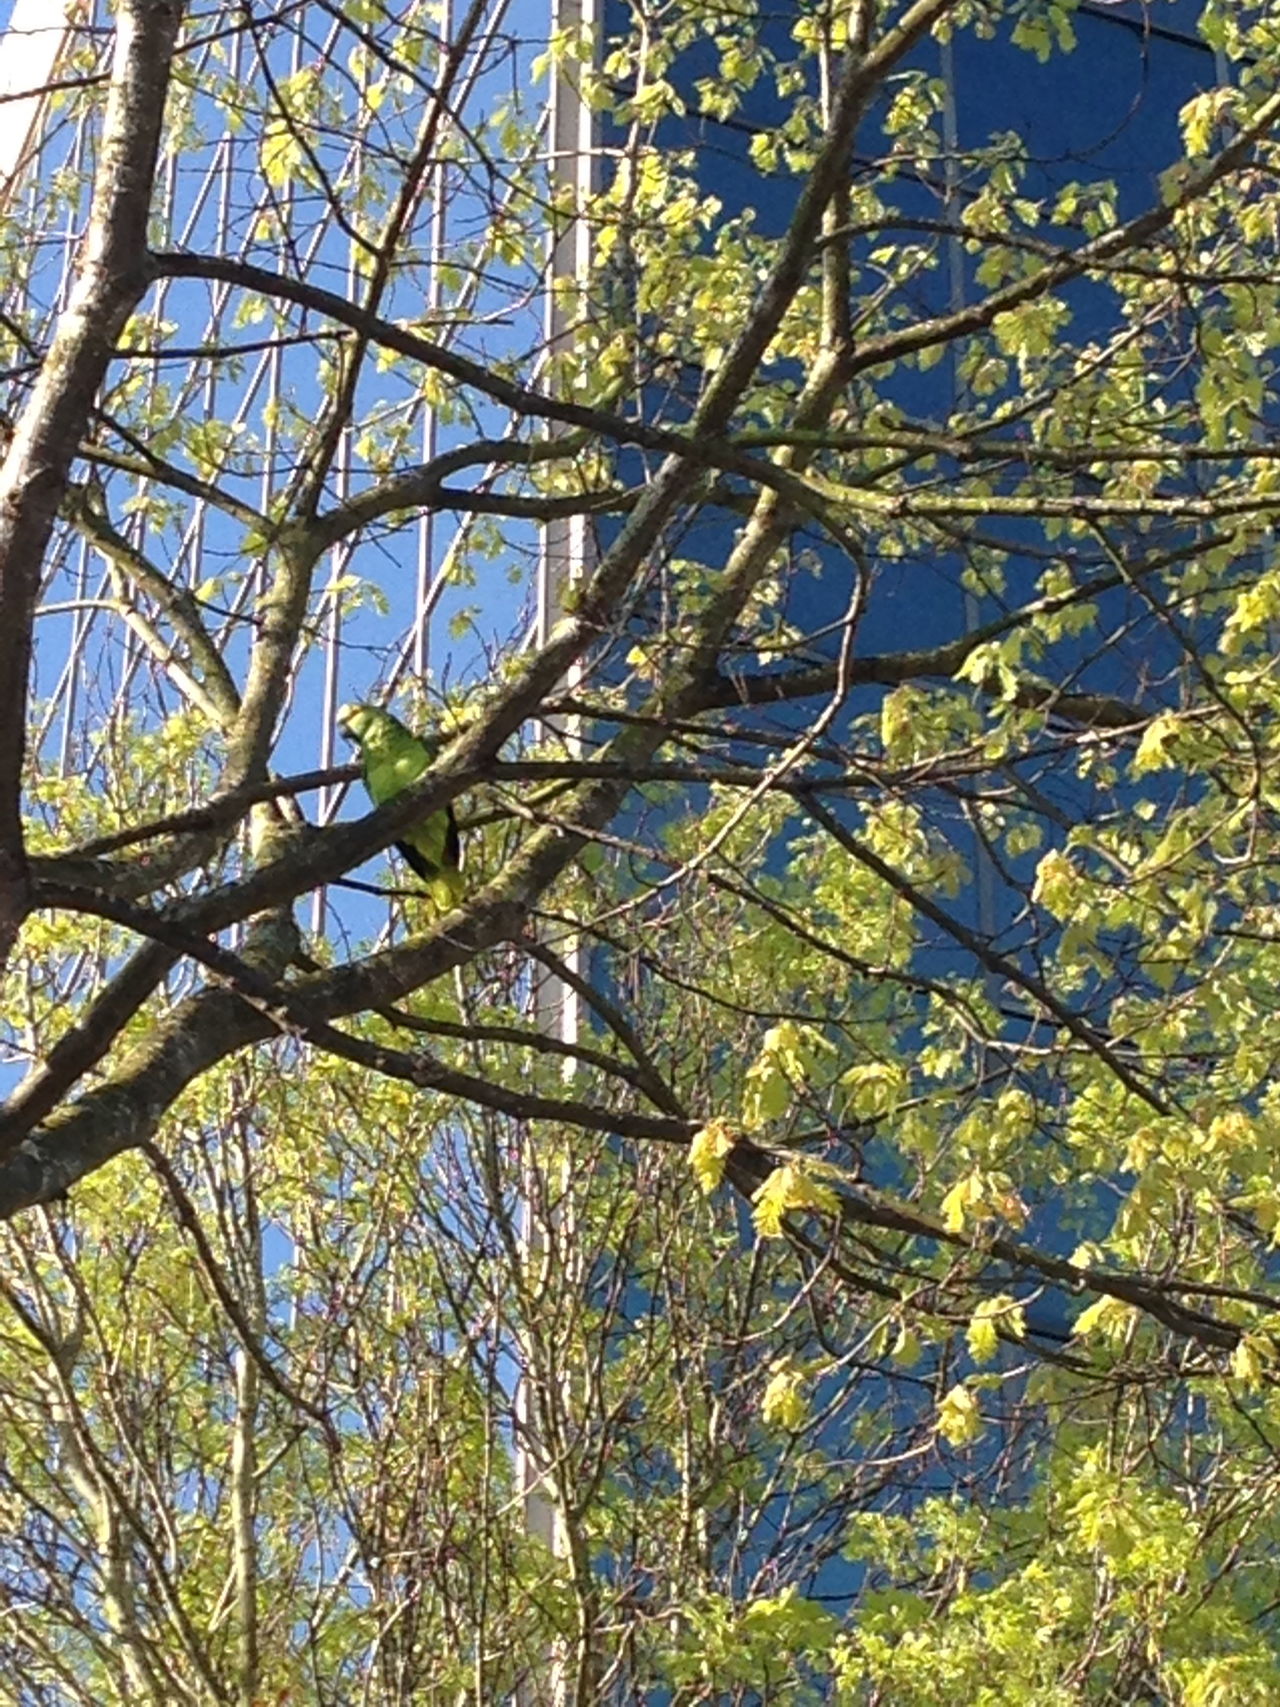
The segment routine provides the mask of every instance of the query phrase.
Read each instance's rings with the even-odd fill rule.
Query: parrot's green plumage
[[[337,716],[340,729],[359,746],[365,786],[375,806],[387,803],[422,777],[436,756],[436,743],[416,735],[388,711],[368,704],[343,705]],[[459,905],[463,892],[460,837],[452,804],[416,825],[395,845],[442,911]]]

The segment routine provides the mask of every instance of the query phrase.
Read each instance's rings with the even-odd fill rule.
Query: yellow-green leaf
[[[972,1442],[981,1432],[982,1420],[976,1396],[962,1383],[957,1383],[946,1394],[938,1407],[937,1430],[950,1444],[957,1446]]]
[[[734,1146],[735,1139],[727,1123],[720,1119],[712,1119],[695,1134],[690,1142],[689,1164],[701,1190],[706,1194],[711,1193],[719,1184],[723,1176],[725,1160]]]
[[[808,1405],[804,1390],[805,1378],[803,1371],[793,1359],[782,1358],[775,1361],[761,1403],[761,1415],[767,1426],[782,1430],[795,1431],[803,1427],[808,1417]]]
[[[781,1236],[783,1219],[788,1211],[803,1209],[838,1213],[839,1198],[831,1188],[820,1184],[811,1178],[798,1161],[775,1168],[754,1194],[753,1220],[757,1231],[763,1238]]]

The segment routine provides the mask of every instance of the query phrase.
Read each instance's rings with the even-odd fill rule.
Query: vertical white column
[[[597,122],[579,87],[572,62],[553,73],[548,120],[549,173],[552,201],[566,211],[549,232],[546,322],[547,348],[552,361],[571,336],[575,293],[563,289],[564,282],[584,278],[590,267],[592,240],[586,212],[595,184]],[[544,642],[564,610],[569,590],[590,571],[594,542],[585,517],[555,518],[543,526],[538,575],[535,644]],[[554,1552],[562,1555],[566,1546],[557,1503],[547,1479],[547,1455],[526,1381],[518,1394],[518,1469],[527,1530]],[[571,1042],[578,1037],[582,1019],[579,995],[565,980],[539,967],[534,975],[533,1002],[536,1023],[549,1034]],[[524,1162],[522,1221],[525,1256],[533,1272],[538,1268],[549,1230],[541,1218],[547,1194],[536,1177],[537,1158],[529,1155]],[[527,1682],[518,1707],[563,1707],[567,1684],[561,1654],[548,1652],[542,1675]],[[603,0],[551,0],[551,29],[555,33],[592,31],[598,44]],[[558,956],[577,973],[581,965],[581,945],[561,939],[555,944]],[[553,1231],[560,1256],[573,1247],[562,1209]],[[556,729],[572,753],[579,743],[574,719],[564,719]],[[571,692],[579,676],[575,668],[565,680]]]
[[[6,31],[0,32],[0,210],[7,204],[22,170],[38,142],[46,99],[42,92],[50,83],[78,16],[84,11],[83,0],[15,0]]]

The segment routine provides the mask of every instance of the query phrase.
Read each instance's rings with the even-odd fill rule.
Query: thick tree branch
[[[122,0],[90,219],[77,281],[0,469],[0,727],[6,734],[0,746],[0,969],[5,964],[30,900],[20,805],[33,622],[45,552],[92,405],[126,321],[151,280],[145,264],[148,216],[172,56],[183,9],[180,0]]]

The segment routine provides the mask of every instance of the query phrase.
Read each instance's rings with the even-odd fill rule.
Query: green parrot
[[[436,756],[437,742],[417,736],[391,713],[370,704],[346,704],[337,713],[338,728],[359,747],[365,788],[376,807],[387,803],[423,776]],[[422,881],[442,912],[460,904],[463,892],[460,836],[452,803],[415,826],[395,845],[411,869]]]

